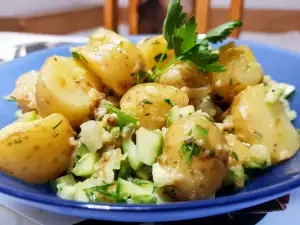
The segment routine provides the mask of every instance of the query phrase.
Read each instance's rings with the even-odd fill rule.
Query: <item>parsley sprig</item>
[[[194,16],[187,19],[187,14],[182,11],[182,7],[179,0],[171,0],[170,5],[169,3],[167,14],[164,22],[163,31],[164,36],[168,43],[168,49],[174,49],[175,55],[175,59],[181,61],[188,61],[193,63],[197,66],[199,70],[203,71],[212,72],[221,72],[225,71],[225,67],[218,63],[219,56],[215,52],[215,50],[210,47],[209,43],[216,43],[221,42],[227,38],[235,28],[242,26],[242,22],[237,20],[231,21],[226,23],[219,26],[207,33],[206,37],[198,42],[198,35],[196,32],[196,24]]]

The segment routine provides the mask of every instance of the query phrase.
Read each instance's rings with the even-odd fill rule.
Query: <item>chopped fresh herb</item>
[[[203,40],[197,41],[198,36],[196,30],[197,25],[193,16],[187,19],[187,14],[182,11],[182,7],[179,0],[172,0],[169,4],[166,17],[164,22],[163,31],[164,36],[168,43],[168,49],[174,49],[175,53],[175,59],[194,63],[200,71],[217,72],[221,72],[225,71],[225,67],[218,63],[219,57],[210,46],[209,43],[215,43],[220,42],[227,38],[234,29],[242,25],[241,21],[234,20],[219,26],[209,32]]]
[[[233,158],[237,161],[239,161],[237,153],[234,151],[232,151],[231,154]]]
[[[263,82],[264,87],[265,86],[268,86],[268,83],[267,82]]]
[[[146,99],[144,99],[143,102],[143,104],[153,104],[150,100]]]
[[[55,129],[62,123],[63,119],[61,119],[56,125],[51,128]]]
[[[71,52],[73,58],[75,59],[85,61],[83,62],[87,63],[89,62],[85,59],[86,58],[77,52]]]
[[[133,76],[137,73],[131,73],[130,76]]]
[[[105,108],[109,111],[117,114],[117,126],[122,128],[129,124],[136,124],[138,120],[126,114],[119,109],[110,104],[104,104]]]
[[[101,186],[97,186],[90,188],[84,189],[88,197],[90,202],[100,202],[102,201],[101,198],[98,197],[97,194],[98,193],[107,197],[117,202],[119,202],[119,199],[116,193],[108,190],[112,185],[113,184],[106,184]]]
[[[4,99],[10,101],[17,101],[16,97],[15,97],[11,95],[9,96],[5,96]]]
[[[175,106],[175,103],[170,99],[169,98],[165,98],[164,101],[166,103],[170,105],[171,106]]]
[[[191,160],[193,156],[197,156],[199,155],[201,150],[200,149],[197,145],[193,144],[189,144],[183,143],[180,149],[179,150],[183,155],[184,159],[186,163],[186,164],[190,164]]]
[[[156,40],[151,43],[156,45],[160,44],[162,43],[157,40]]]
[[[258,139],[262,139],[263,138],[262,134],[260,134],[257,130],[253,130],[253,135]]]
[[[157,55],[154,57],[154,60],[157,62],[161,61],[159,62],[161,62],[167,58],[167,55],[165,53],[161,53]]]
[[[211,150],[210,151],[210,157],[216,156],[215,155],[215,150],[213,149]]]
[[[212,43],[216,43],[221,42],[227,38],[232,32],[235,28],[241,27],[244,24],[240,21],[238,20],[235,20],[228,22],[218,26],[212,30],[207,33],[205,39]]]

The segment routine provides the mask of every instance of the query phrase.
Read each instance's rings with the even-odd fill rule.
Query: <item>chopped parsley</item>
[[[150,100],[146,99],[144,99],[143,102],[143,104],[153,104]]]
[[[56,125],[51,128],[54,129],[55,129],[62,123],[63,119],[61,119]]]
[[[199,156],[201,150],[200,149],[197,145],[193,143],[194,144],[189,144],[183,143],[180,149],[179,148],[179,152],[181,152],[182,153],[186,164],[190,164],[191,160],[193,156]]]
[[[235,151],[231,151],[231,154],[233,158],[237,161],[239,161],[237,153]]]
[[[104,201],[97,195],[97,193],[101,195],[100,196],[103,195],[117,202],[123,202],[125,201],[121,200],[115,192],[108,190],[112,185],[113,184],[106,184],[101,186],[97,186],[90,188],[84,189],[84,190],[88,197],[90,202],[100,202]]]
[[[175,106],[175,103],[170,99],[169,98],[165,98],[164,101],[166,103],[170,105],[171,106]]]

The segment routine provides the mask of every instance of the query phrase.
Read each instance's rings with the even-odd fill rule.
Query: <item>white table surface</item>
[[[3,194],[0,194],[0,225],[34,225],[38,224],[49,225],[70,225],[84,220],[80,218],[61,215],[45,211],[31,207],[19,202],[12,198]],[[67,42],[87,42],[87,37],[69,36],[62,36],[44,35],[28,34],[9,32],[0,32],[0,59],[10,60],[13,59],[16,44],[17,45],[35,42],[56,42],[60,41]],[[257,225],[300,225],[300,188],[291,192],[291,199],[289,204],[287,210],[279,212],[268,213]],[[254,35],[254,40],[259,41],[258,37]],[[293,50],[299,51],[300,49],[293,48]],[[266,42],[262,40],[261,42]]]

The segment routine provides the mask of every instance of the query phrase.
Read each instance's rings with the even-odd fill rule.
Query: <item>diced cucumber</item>
[[[119,198],[124,199],[129,199],[127,198],[135,199],[135,203],[139,198],[142,199],[148,199],[152,197],[153,197],[152,192],[149,192],[149,188],[142,187],[131,182],[125,180],[121,178],[119,178],[117,182],[116,192]]]
[[[275,104],[280,98],[283,94],[285,90],[285,89],[284,85],[281,84],[277,85],[279,84],[276,84],[272,85],[272,86],[270,90],[269,90],[265,96],[265,102],[271,104]]]
[[[131,176],[132,170],[132,168],[127,160],[124,160],[121,165],[118,175],[119,179],[120,178],[126,179]]]
[[[89,202],[89,199],[85,191],[85,189],[90,188],[90,186],[82,182],[75,184],[75,189],[74,200],[84,202]]]
[[[168,168],[165,168],[158,163],[154,163],[152,167],[152,172],[154,184],[157,187],[161,187],[174,184],[175,181],[174,176],[171,175],[171,171],[168,170]]]
[[[80,159],[81,158],[88,153],[89,153],[89,151],[86,145],[85,144],[81,144],[78,148],[76,148],[75,152],[76,150],[76,157],[77,155]]]
[[[95,152],[101,148],[102,148],[103,145],[102,130],[103,129],[100,123],[101,122],[91,120],[84,123],[80,126],[81,130],[80,135],[82,141],[87,147],[89,151],[94,152]]]
[[[130,204],[153,204],[157,203],[157,198],[156,200],[155,196],[151,195],[147,195],[145,196],[134,196],[127,200],[127,203]]]
[[[226,177],[224,181],[224,186],[228,186],[234,184],[235,187],[239,188],[243,188],[245,184],[246,178],[246,177],[243,166],[241,165],[234,165],[236,166],[231,166],[228,170],[227,176]]]
[[[138,156],[136,145],[134,144],[132,140],[129,139],[123,143],[123,148],[124,152],[128,154],[128,159],[129,163],[131,166],[135,171],[140,169],[141,168],[143,164],[140,160]]]
[[[284,93],[283,91],[282,97],[286,98],[287,99],[294,93],[296,89],[294,85],[293,85],[282,83],[282,84],[285,88]]]
[[[172,202],[172,200],[170,196],[169,196],[165,193],[163,188],[156,188],[154,192],[154,197],[155,197],[157,201],[156,202],[157,204],[161,204],[165,203]]]
[[[151,193],[154,191],[154,183],[150,181],[138,179],[137,180],[136,178],[132,180],[132,184],[133,183],[137,185],[146,189]]]
[[[142,127],[136,131],[136,146],[139,159],[145,164],[149,166],[153,166],[151,165],[156,162],[157,157],[161,154],[163,145],[163,138],[162,134],[159,133],[154,131],[148,130]]]
[[[207,130],[201,126],[197,124],[195,124],[192,130],[192,136],[197,140],[205,140],[207,138],[208,134],[208,130]]]
[[[176,120],[182,116],[187,116],[195,112],[194,106],[190,105],[188,105],[188,106],[180,108],[176,107],[173,107],[168,113],[167,123],[167,127],[168,127]]]
[[[92,152],[85,154],[76,164],[74,168],[71,171],[74,175],[82,177],[87,177],[93,174],[94,172],[94,167],[95,165],[99,160],[100,159],[99,154]]]
[[[104,104],[104,105],[107,110],[117,114],[118,118],[117,119],[117,126],[121,127],[121,128],[131,123],[136,124],[138,120],[126,114],[119,109],[110,104]]]
[[[27,112],[23,114],[22,115],[19,120],[20,121],[24,122],[28,122],[33,121],[37,119],[37,115],[36,111],[30,111],[32,112]]]
[[[58,190],[60,190],[62,187],[67,186],[72,186],[76,184],[76,182],[72,174],[68,174],[68,175],[63,176],[56,179],[55,181],[55,185]]]
[[[250,168],[258,168],[262,169],[271,165],[271,156],[266,146],[259,144],[254,144],[256,145],[252,145],[249,149],[251,152],[251,156],[248,162],[246,164],[245,162],[245,167]]]
[[[75,186],[70,186],[66,185],[68,186],[64,186],[57,192],[57,196],[63,199],[69,200],[73,200],[74,198],[76,189]]]
[[[141,179],[146,180],[150,180],[152,176],[152,167],[151,167],[144,165],[143,167],[136,171],[135,172],[136,176]]]

